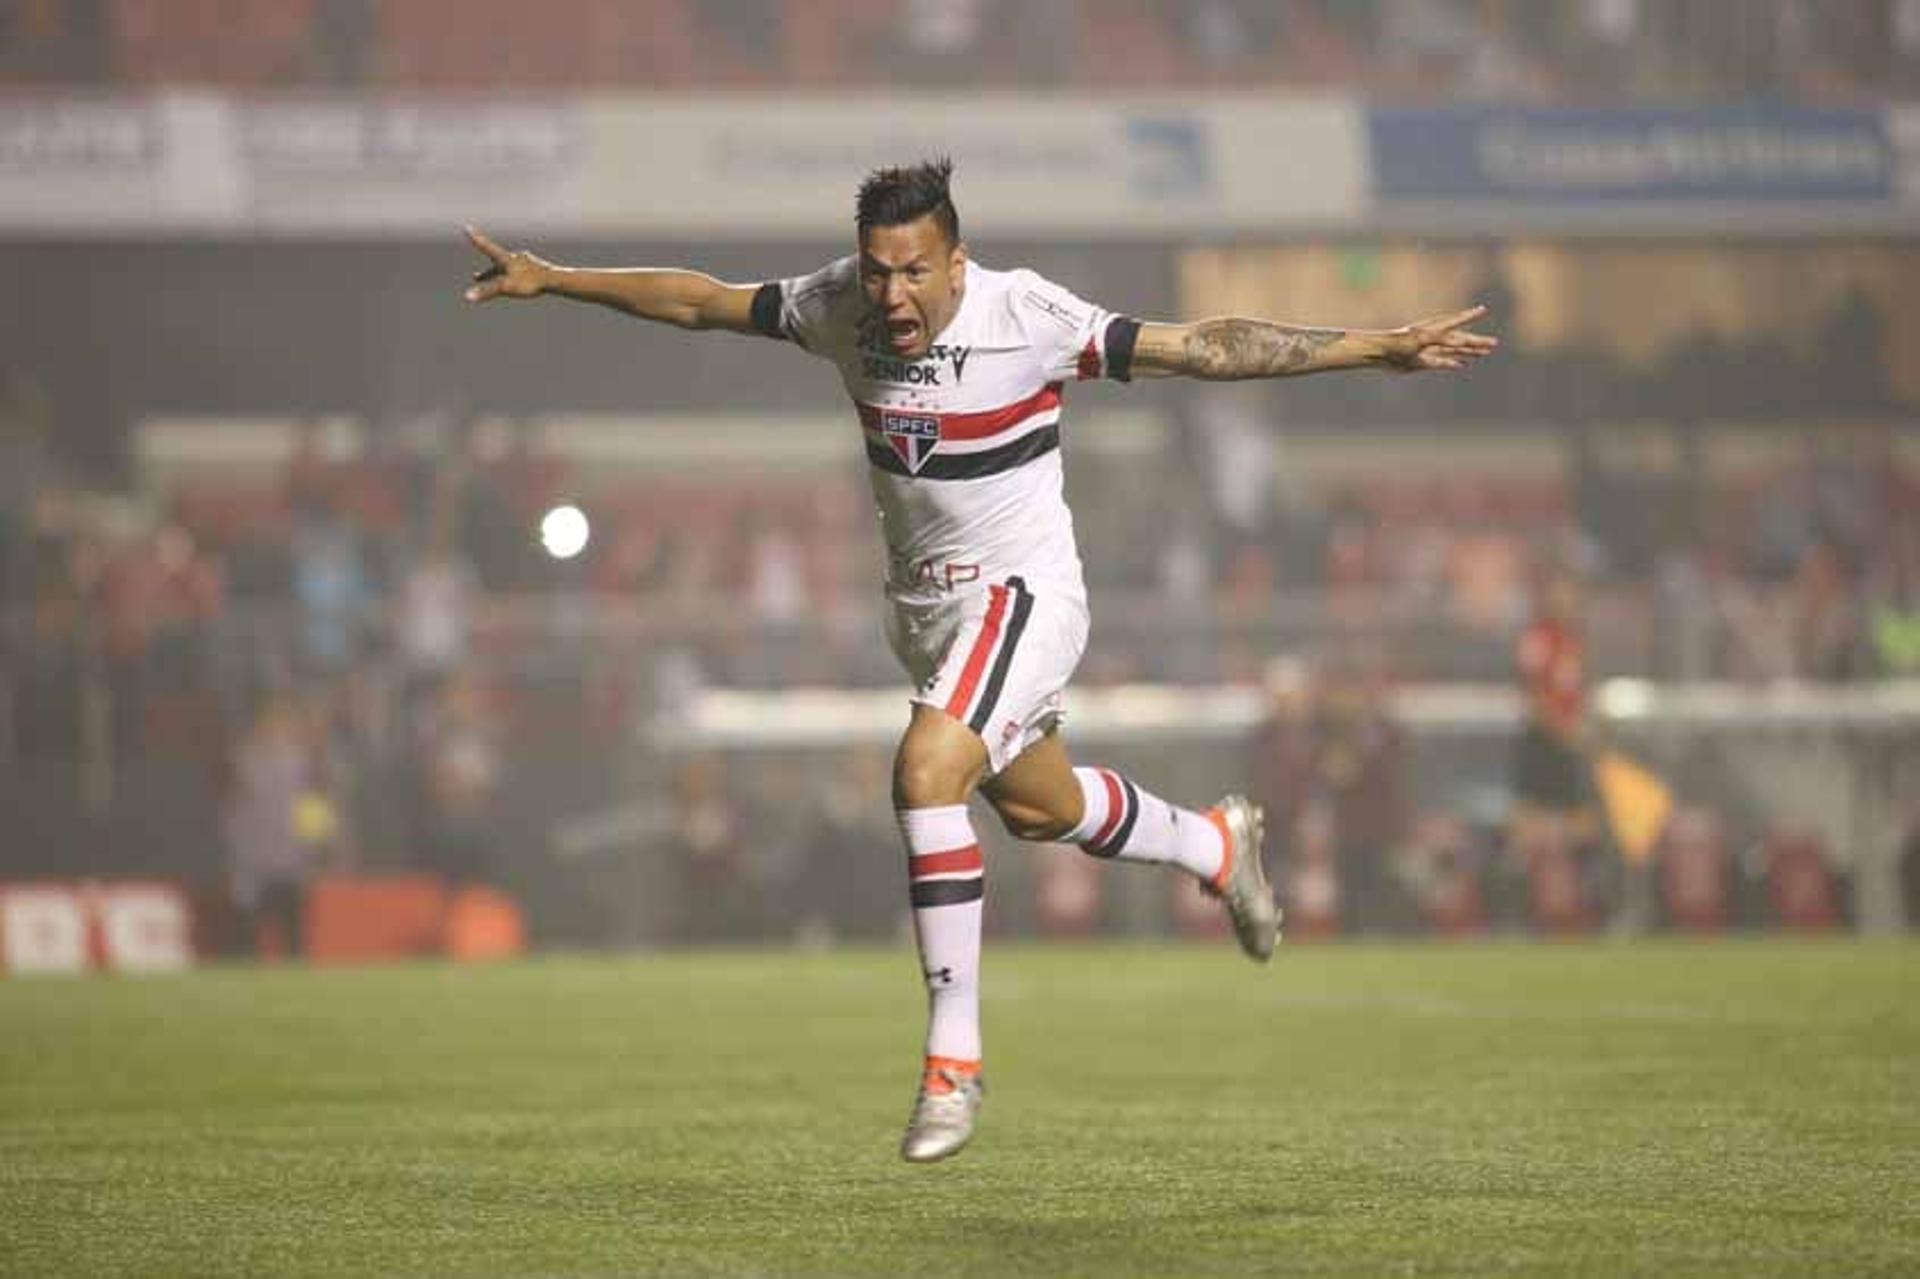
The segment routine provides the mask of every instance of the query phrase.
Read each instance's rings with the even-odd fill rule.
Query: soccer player
[[[1073,842],[1095,857],[1164,863],[1196,878],[1223,901],[1243,951],[1266,962],[1277,942],[1279,915],[1262,864],[1263,814],[1245,798],[1230,794],[1204,813],[1175,806],[1112,769],[1074,766],[1060,732],[1062,693],[1086,645],[1089,617],[1079,555],[1061,487],[1062,387],[1071,380],[1181,375],[1212,380],[1279,377],[1350,368],[1459,369],[1493,350],[1496,339],[1469,331],[1482,307],[1386,331],[1350,331],[1226,317],[1185,324],[1146,322],[1094,306],[1029,270],[994,271],[971,260],[950,191],[951,162],[945,160],[872,172],[857,191],[856,252],[804,277],[737,285],[682,269],[577,270],[504,248],[470,227],[471,244],[490,260],[464,295],[470,302],[555,295],[690,329],[716,329],[786,341],[835,365],[857,413],[887,553],[887,639],[915,686],[910,719],[894,756],[893,795],[908,857],[910,896],[930,1010],[919,1092],[901,1148],[905,1159],[925,1163],[957,1153],[970,1138],[982,1096],[978,997],[983,861],[966,805],[977,788],[1018,839]]]

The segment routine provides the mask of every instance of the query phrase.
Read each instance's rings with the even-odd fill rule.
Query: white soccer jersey
[[[857,410],[889,558],[887,594],[898,603],[929,603],[1015,576],[1084,597],[1080,560],[1064,495],[1059,446],[1063,384],[1104,375],[1127,380],[1138,322],[1095,307],[1029,270],[994,271],[969,261],[959,310],[921,359],[904,359],[888,350],[883,330],[859,283],[856,259],[848,256],[810,275],[764,285],[754,301],[755,325],[836,364]]]

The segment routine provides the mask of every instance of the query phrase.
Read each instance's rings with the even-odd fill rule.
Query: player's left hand
[[[552,264],[525,250],[509,251],[471,225],[463,229],[472,247],[489,259],[489,265],[474,274],[472,286],[465,291],[464,298],[470,302],[485,302],[499,297],[514,298],[537,298],[545,289]]]
[[[1493,352],[1499,344],[1497,337],[1470,331],[1466,326],[1487,314],[1486,306],[1476,306],[1459,312],[1430,318],[1388,332],[1385,336],[1385,364],[1396,371],[1407,372],[1442,369],[1459,369]]]

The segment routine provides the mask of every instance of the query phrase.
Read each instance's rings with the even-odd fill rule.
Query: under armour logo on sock
[[[929,970],[925,974],[928,981],[937,981],[944,985],[953,983],[953,971],[951,967],[943,967],[936,970]]]

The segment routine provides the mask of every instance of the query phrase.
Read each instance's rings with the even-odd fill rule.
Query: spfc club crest
[[[883,411],[880,416],[880,428],[887,442],[901,459],[910,474],[917,474],[925,462],[936,450],[940,440],[939,421],[936,416]]]

